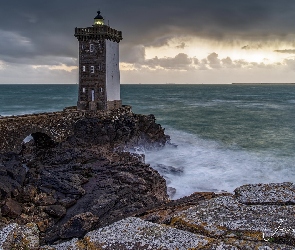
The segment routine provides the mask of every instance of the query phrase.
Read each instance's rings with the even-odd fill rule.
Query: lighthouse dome
[[[104,20],[100,13],[102,12],[98,11],[97,10],[97,15],[94,19],[94,25],[104,25]]]
[[[97,12],[97,16],[93,19],[103,19],[103,18],[100,13],[102,12],[98,11]]]

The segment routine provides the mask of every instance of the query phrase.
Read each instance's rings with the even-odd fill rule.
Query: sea
[[[295,178],[295,85],[289,84],[202,84],[198,85],[188,84],[121,84],[121,98],[124,105],[131,105],[134,113],[147,114],[154,114],[157,122],[165,128],[165,133],[171,137],[171,144],[160,150],[145,151],[141,148],[135,149],[140,153],[145,153],[147,163],[157,170],[166,180],[167,186],[176,191],[171,199],[176,199],[193,193],[197,191],[234,192],[235,188],[245,184],[264,183],[293,182]],[[39,84],[12,84],[8,85],[2,84],[0,88],[0,116],[6,116],[56,111],[62,110],[64,107],[76,105],[78,85],[60,84],[43,85]]]

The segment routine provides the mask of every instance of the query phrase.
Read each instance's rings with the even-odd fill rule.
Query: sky
[[[0,83],[78,83],[78,42],[74,35],[75,27],[91,27],[98,9],[108,24],[123,33],[123,39],[120,43],[120,61],[121,83],[212,83],[255,82],[284,83],[295,82],[295,0],[287,0],[156,0],[52,0],[48,1],[32,0],[10,0],[1,2],[0,9]]]

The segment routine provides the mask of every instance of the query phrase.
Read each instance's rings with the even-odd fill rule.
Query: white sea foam
[[[173,142],[179,146],[177,148],[169,147],[159,151],[145,152],[146,156],[146,162],[159,171],[165,178],[169,186],[176,189],[176,193],[173,200],[193,193],[197,191],[225,191],[232,192],[237,187],[244,184],[258,183],[284,182],[288,181],[292,182],[295,178],[295,158],[277,158],[269,152],[249,152],[244,150],[232,148],[228,148],[220,143],[213,141],[205,140],[184,132],[168,129],[166,129],[166,133],[170,135]],[[172,171],[167,174],[167,168],[162,171],[157,164],[161,164],[178,168],[183,167],[184,172],[179,174]]]

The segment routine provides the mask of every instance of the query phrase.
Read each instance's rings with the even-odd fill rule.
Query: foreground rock
[[[288,183],[270,184],[246,185],[236,189],[235,194],[195,193],[188,197],[166,203],[154,208],[134,213],[132,217],[129,217],[89,232],[82,238],[76,238],[62,243],[43,246],[39,249],[47,250],[68,249],[106,249],[110,250],[123,249],[191,249],[262,249],[283,249],[288,250],[295,249],[294,234],[295,223],[294,218],[295,208],[293,204],[289,205],[282,205],[281,194],[294,184]],[[17,246],[22,242],[36,246],[38,239],[28,237],[30,233],[19,237],[17,242],[9,236],[17,225],[13,224],[1,230],[0,244],[13,244]],[[256,197],[256,203],[264,205],[249,205],[239,201],[246,197]],[[266,201],[271,197],[272,203],[267,205]],[[85,214],[86,217],[92,218],[92,214]],[[21,237],[25,238],[25,241],[20,241]],[[92,224],[86,223],[85,226]]]
[[[235,195],[227,194],[222,194],[216,195],[208,193],[197,193],[189,197],[182,199],[185,204],[191,204],[189,208],[178,201],[173,202],[156,210],[139,214],[143,219],[159,223],[164,223],[169,226],[182,230],[202,235],[235,247],[235,249],[255,249],[250,247],[265,246],[271,245],[273,249],[294,249],[295,243],[295,206],[289,201],[294,199],[293,192],[293,183],[282,183],[280,184],[269,184],[247,185],[240,187],[235,190]]]
[[[144,221],[138,218],[131,217],[115,223],[111,225],[89,233],[85,236],[83,241],[79,241],[75,239],[69,242],[54,246],[41,248],[50,250],[71,247],[71,249],[76,249],[83,244],[85,248],[84,249],[92,247],[92,249],[168,249],[187,249],[205,246],[209,241],[206,237],[194,235],[195,234],[179,230]]]
[[[233,238],[224,240],[207,237],[200,234],[197,234],[153,223],[147,222],[137,218],[131,217],[115,223],[111,225],[89,233],[81,240],[75,239],[71,241],[56,245],[42,247],[41,249],[46,250],[71,249],[101,249],[114,250],[121,249],[125,250],[129,249],[138,250],[142,249],[165,250],[173,250],[202,249],[206,250],[213,249],[229,249],[233,250],[244,249],[257,249],[290,250],[295,248],[287,245],[272,244],[267,242],[254,242],[250,240],[242,240]]]

